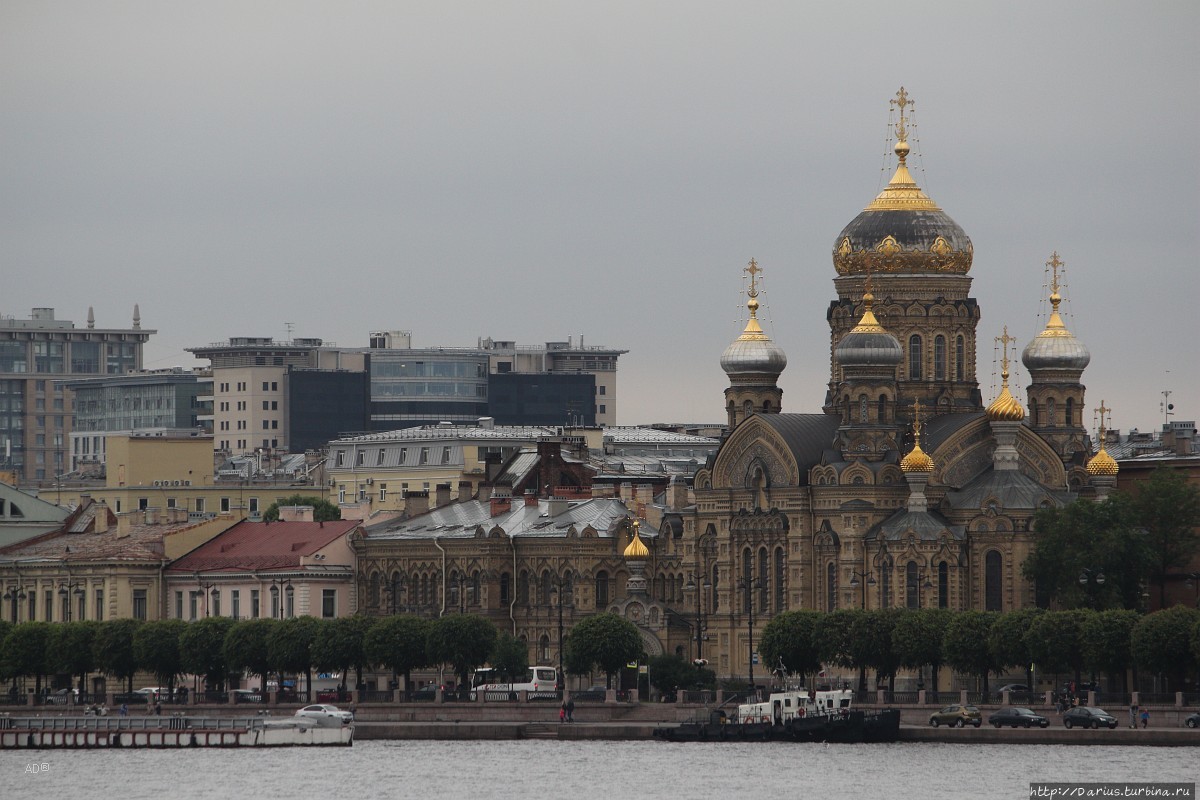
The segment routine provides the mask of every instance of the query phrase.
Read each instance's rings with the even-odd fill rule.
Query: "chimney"
[[[537,494],[532,490],[526,490],[524,497],[524,506],[537,506],[538,500]]]
[[[489,482],[493,482],[500,473],[502,465],[501,455],[498,453],[487,453],[484,460],[485,468],[485,479]]]
[[[451,500],[451,485],[447,483],[436,485],[435,507],[441,507],[450,504]]]
[[[494,518],[502,515],[508,512],[511,507],[510,502],[510,498],[504,497],[492,497],[490,500],[490,516]]]
[[[493,491],[493,486],[489,483],[481,483],[479,489],[478,494],[476,499],[480,501],[487,501],[492,497]]]
[[[314,507],[307,505],[301,506],[283,506],[279,507],[279,518],[281,522],[314,522]]]
[[[117,521],[116,534],[117,538],[129,537],[133,523],[133,512],[129,512],[122,514],[116,516]]]
[[[676,511],[681,510],[689,505],[689,494],[686,482],[678,476],[672,476],[670,480],[669,491],[669,508]]]
[[[93,529],[95,534],[103,534],[108,532],[109,526],[109,513],[107,505],[104,501],[98,501],[95,503],[94,520],[94,524]]]
[[[429,494],[428,490],[414,490],[405,492],[404,496],[405,502],[405,510],[410,518],[427,513],[429,510]]]
[[[636,493],[631,483],[627,482],[622,482],[620,485],[619,495],[620,499],[627,502],[631,500],[636,500]]]
[[[458,486],[458,501],[461,503],[470,501],[473,496],[473,486],[471,482],[467,481],[459,481]]]
[[[159,509],[154,507],[147,507],[145,510],[145,524],[150,525],[154,525],[158,524],[159,518]]]

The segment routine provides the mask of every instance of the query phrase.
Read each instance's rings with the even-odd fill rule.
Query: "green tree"
[[[225,661],[230,672],[243,671],[260,676],[260,691],[265,700],[267,677],[275,666],[270,659],[269,638],[281,623],[272,617],[237,621],[227,633],[223,645]]]
[[[865,691],[865,663],[856,660],[861,653],[855,645],[853,634],[854,622],[863,612],[857,609],[837,609],[822,616],[818,622],[815,634],[818,654],[822,663],[831,664],[845,668],[859,668],[859,691]]]
[[[65,673],[78,677],[78,690],[81,694],[86,693],[86,675],[96,669],[94,646],[95,637],[101,623],[95,621],[82,620],[53,625],[48,644],[47,665],[51,671]]]
[[[960,673],[976,675],[980,678],[982,692],[987,693],[989,674],[997,669],[988,645],[989,636],[996,614],[989,612],[968,610],[956,613],[947,625],[943,646],[945,663]]]
[[[998,614],[989,634],[989,646],[996,665],[1001,669],[1016,667],[1023,669],[1026,674],[1026,685],[1033,687],[1033,666],[1036,662],[1029,648],[1027,636],[1030,627],[1038,616],[1044,612],[1040,609],[1018,609]]]
[[[895,674],[900,664],[898,655],[894,648],[893,634],[900,610],[896,609],[879,609],[861,612],[852,626],[851,632],[854,639],[853,649],[859,663],[876,670],[877,684],[886,678],[888,682],[888,691],[894,691]]]
[[[267,640],[268,660],[281,674],[280,689],[283,685],[282,673],[306,676],[305,689],[311,699],[312,688],[311,684],[313,661],[312,649],[319,627],[319,620],[310,616],[299,616],[285,619],[279,622],[269,634]]]
[[[133,642],[137,631],[143,624],[141,620],[122,618],[102,622],[94,637],[94,652],[97,668],[119,680],[125,681],[127,692],[133,692],[132,679],[140,666],[135,654]]]
[[[612,677],[628,663],[639,659],[644,649],[640,634],[631,622],[612,612],[604,612],[583,619],[572,627],[567,643],[564,662],[566,671],[578,675],[590,674],[595,668],[605,673],[607,687],[612,689]]]
[[[1072,610],[1046,612],[1034,618],[1029,627],[1026,640],[1032,662],[1043,665],[1044,669],[1055,673],[1070,672],[1078,685],[1082,682],[1082,670],[1084,666],[1084,651],[1083,628],[1086,621],[1095,615],[1093,611],[1085,609],[1070,609]]]
[[[227,633],[237,622],[231,618],[218,616],[204,618],[188,624],[181,634],[179,642],[183,672],[204,676],[208,691],[223,691],[229,672],[224,655],[224,643]]]
[[[429,662],[435,664],[448,664],[457,676],[460,694],[469,689],[469,675],[476,668],[486,663],[496,644],[498,633],[494,624],[485,618],[472,614],[451,614],[434,620],[429,627],[426,645],[426,651]]]
[[[428,621],[411,615],[394,615],[382,618],[372,624],[365,635],[364,644],[366,658],[370,662],[392,670],[394,675],[403,675],[406,698],[411,690],[411,671],[428,665],[426,646],[430,627]]]
[[[5,641],[8,635],[15,626],[7,620],[0,619],[0,680],[6,680],[15,676],[8,669],[5,645]],[[13,687],[15,690],[15,681]]]
[[[489,658],[490,665],[496,669],[499,675],[511,682],[518,676],[523,676],[530,665],[527,644],[508,632],[500,632],[497,638],[495,646]]]
[[[164,685],[173,693],[177,676],[183,672],[183,663],[180,651],[180,640],[188,624],[181,619],[164,619],[144,623],[135,633],[133,643],[135,657],[141,668],[154,674],[159,685]]]
[[[1200,536],[1196,533],[1200,525],[1200,487],[1190,483],[1183,473],[1161,465],[1147,480],[1139,484],[1131,500],[1137,524],[1145,531],[1146,545],[1150,553],[1150,579],[1159,586],[1159,607],[1166,606],[1165,577],[1172,569],[1185,569],[1200,548]]]
[[[699,668],[695,665],[688,662],[681,656],[673,654],[664,654],[648,659],[648,669],[650,685],[665,697],[673,696],[677,690],[685,690],[709,688],[715,688],[716,682],[715,674],[711,670]]]
[[[35,678],[35,692],[41,694],[42,678],[48,671],[47,654],[51,636],[51,624],[44,622],[32,621],[15,625],[5,638],[4,649],[6,668],[11,676],[31,676]]]
[[[1134,627],[1131,639],[1132,656],[1138,665],[1153,672],[1165,674],[1170,678],[1175,691],[1182,690],[1185,677],[1194,670],[1196,665],[1191,646],[1191,634],[1200,616],[1198,610],[1178,605],[1172,608],[1161,610],[1145,616]]]
[[[1111,678],[1119,678],[1122,693],[1128,692],[1127,671],[1133,664],[1131,647],[1132,631],[1141,617],[1135,610],[1110,610],[1095,614],[1086,619],[1081,628],[1084,662],[1085,666],[1094,673],[1107,672]]]
[[[1134,507],[1127,497],[1117,493],[1103,501],[1079,500],[1064,507],[1042,509],[1036,514],[1034,526],[1038,534],[1034,550],[1022,566],[1023,573],[1036,584],[1040,603],[1055,604],[1063,608],[1087,607],[1098,609],[1117,607],[1137,609],[1141,602],[1142,587],[1151,569],[1151,553],[1146,535],[1139,527]]]
[[[321,620],[313,641],[312,650],[314,666],[322,672],[340,672],[342,676],[341,690],[346,691],[350,669],[354,669],[356,678],[355,687],[362,685],[362,670],[369,663],[364,648],[364,641],[367,631],[375,620],[363,615],[352,616]]]
[[[797,610],[780,613],[773,617],[764,628],[760,637],[759,649],[763,655],[763,662],[768,665],[782,666],[787,673],[803,675],[814,674],[820,670],[821,660],[816,641],[816,632],[820,619],[824,616],[822,612]]]
[[[317,522],[341,520],[341,512],[338,506],[327,500],[314,496],[305,496],[297,494],[282,499],[270,505],[263,513],[263,521],[272,522],[279,520],[279,507],[298,506],[311,506],[313,510],[313,520]]]
[[[936,694],[938,690],[938,676],[943,660],[943,645],[946,629],[954,613],[946,609],[924,608],[903,612],[897,620],[892,633],[894,651],[902,666],[919,669],[925,665],[930,665],[931,691]]]

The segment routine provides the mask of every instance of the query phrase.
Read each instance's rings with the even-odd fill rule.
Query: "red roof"
[[[298,568],[302,558],[311,555],[357,528],[362,523],[356,519],[324,522],[241,522],[175,562],[168,568],[167,572],[242,571],[246,572]]]

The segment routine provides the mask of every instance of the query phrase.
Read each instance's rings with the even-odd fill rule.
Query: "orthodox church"
[[[836,298],[829,304],[830,374],[824,407],[816,413],[784,413],[778,380],[788,359],[758,323],[759,265],[748,264],[748,324],[719,360],[730,381],[725,396],[729,432],[718,452],[694,478],[695,505],[684,514],[682,542],[671,542],[695,600],[697,638],[719,675],[747,674],[761,627],[777,612],[801,609],[928,607],[1006,611],[1035,605],[1035,588],[1020,572],[1036,535],[1031,526],[1038,509],[1066,504],[1080,496],[1104,496],[1114,483],[1116,463],[1102,450],[1094,458],[1085,425],[1083,372],[1091,355],[1060,318],[1059,272],[1064,263],[1051,256],[1051,313],[1044,331],[1026,345],[1020,357],[1030,377],[1024,408],[1008,385],[1012,337],[1000,330],[1002,389],[985,407],[975,372],[981,307],[970,294],[973,246],[965,231],[916,184],[907,167],[910,99],[902,88],[892,103],[897,111],[894,173],[885,189],[835,237],[832,252]]]

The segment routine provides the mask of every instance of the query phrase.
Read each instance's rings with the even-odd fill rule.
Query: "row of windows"
[[[368,586],[369,605],[391,613],[423,608],[440,607],[443,595],[441,575],[434,572],[409,575],[394,572],[389,579],[376,573],[371,576]],[[574,575],[569,573],[560,577],[548,570],[536,575],[527,570],[517,572],[514,601],[519,605],[572,606],[574,593]],[[477,571],[469,574],[451,571],[447,577],[444,593],[447,607],[474,608],[481,604],[481,574]],[[611,579],[608,572],[600,571],[595,575],[594,584],[596,607],[603,608],[609,604]],[[504,606],[514,602],[512,573],[502,572],[499,577],[499,605]],[[558,593],[560,585],[562,589],[561,599]]]
[[[220,440],[220,449],[226,451],[230,451],[234,449],[241,451],[245,451],[252,447],[260,447],[263,449],[275,449],[279,447],[277,438],[270,439],[261,439],[261,445],[250,446],[247,439],[229,440]],[[230,447],[232,442],[233,448]]]
[[[37,589],[26,590],[22,587],[9,587],[8,593],[17,595],[11,598],[11,620],[15,623],[19,621],[38,621],[40,599],[42,620],[49,622],[80,621],[88,619],[88,591],[78,584],[70,592],[62,589],[44,589],[40,595]],[[146,589],[132,589],[132,616],[136,619],[147,620],[148,602]],[[91,620],[104,621],[104,604],[105,596],[103,588],[94,588],[91,594]],[[22,600],[26,600],[24,620],[19,620]]]
[[[908,340],[908,379],[913,380],[925,380],[924,343],[922,335],[914,334]],[[947,344],[946,337],[940,334],[934,337],[932,380],[942,381],[947,379]],[[965,381],[965,337],[959,334],[955,339],[954,380]]]
[[[185,618],[185,591],[175,590],[175,619],[197,620],[201,616],[222,617],[222,594],[219,588],[213,588],[207,592],[199,589],[187,591],[187,614]],[[272,586],[268,593],[270,604],[270,618],[295,618],[295,594],[291,587],[282,593],[277,586]],[[332,618],[336,616],[337,589],[322,589],[321,617]],[[229,602],[229,616],[234,619],[242,619],[242,593],[240,589],[231,589],[227,591]],[[245,618],[256,619],[262,617],[261,594],[260,589],[250,589],[249,593],[248,614]]]
[[[451,464],[453,451],[452,446],[432,447],[424,446],[419,448],[411,448],[416,458],[416,465],[424,465],[434,463],[444,465]],[[365,447],[354,451],[354,466],[366,466],[368,462],[368,451]],[[388,448],[379,448],[374,454],[372,460],[374,466],[381,466],[385,464]],[[347,451],[339,449],[335,453],[335,467],[347,467]],[[407,464],[410,448],[402,446],[399,450],[397,465]]]
[[[905,565],[903,574],[904,607],[911,609],[929,607],[925,592],[936,592],[936,608],[949,608],[949,564],[945,561],[938,562],[935,575],[921,572],[918,563],[910,561]],[[876,595],[879,608],[893,608],[894,592],[892,582],[894,564],[889,558],[880,568],[877,582],[873,572],[861,573],[855,572],[849,587],[859,592],[858,606],[865,608],[868,592]],[[991,550],[984,555],[984,598],[986,611],[1003,611],[1003,566],[1001,553]],[[831,611],[838,608],[838,581],[836,564],[831,561],[826,564],[825,586],[826,594],[825,609]]]

